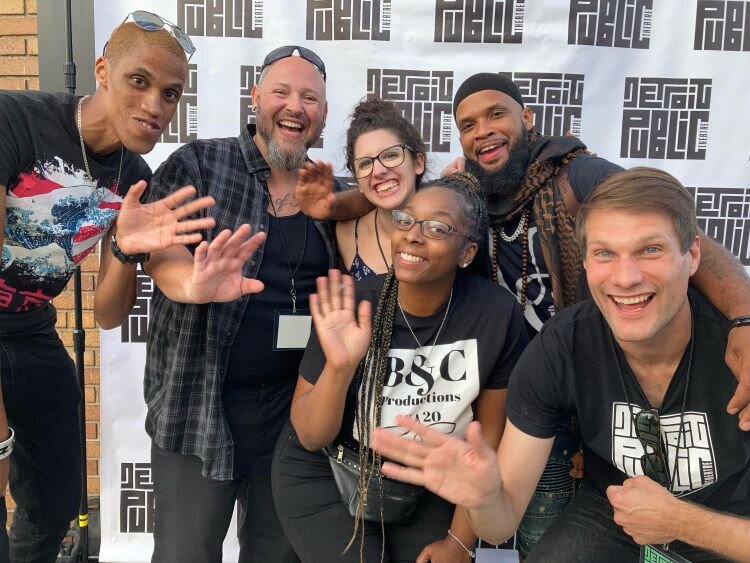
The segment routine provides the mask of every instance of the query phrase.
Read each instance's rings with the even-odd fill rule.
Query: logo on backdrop
[[[435,42],[461,43],[522,43],[525,15],[525,0],[435,0]]]
[[[687,187],[695,197],[698,225],[708,236],[721,243],[746,266],[750,266],[750,188],[700,187]]]
[[[251,94],[253,86],[258,82],[262,66],[256,66],[242,65],[240,68],[240,92],[239,96],[240,104],[240,122],[243,124],[256,124],[256,116],[252,109],[252,99]],[[323,148],[324,144],[324,131],[312,146],[312,148]]]
[[[120,463],[120,533],[152,533],[154,526],[154,497],[150,463]]]
[[[713,0],[698,0],[697,5],[694,50],[735,51],[750,51],[750,2]]]
[[[398,69],[377,69],[369,68],[367,72],[367,99],[380,98],[391,101],[399,108],[406,119],[413,123],[420,133],[427,146],[427,150],[433,152],[449,152],[453,121],[452,109],[453,87],[453,71],[430,71]]]
[[[625,84],[620,157],[625,158],[673,159],[683,160],[704,160],[706,156],[712,84],[712,79],[690,78],[626,77]]]
[[[178,108],[173,118],[160,138],[160,142],[165,143],[187,143],[198,139],[198,97],[197,93],[198,71],[197,64],[189,64],[188,75],[188,79],[181,97],[178,103]]]
[[[716,460],[706,413],[690,412],[660,416],[660,425],[663,439],[667,447],[667,458],[670,474],[674,473],[673,492],[694,491],[714,483],[717,477]],[[612,421],[612,460],[616,467],[631,477],[642,475],[641,458],[646,452],[643,445],[636,435],[632,415],[640,412],[641,406],[613,402]],[[682,432],[680,429],[682,416]]]
[[[192,36],[261,38],[263,29],[263,0],[178,0],[177,5],[178,12],[177,23],[185,32]]]
[[[392,4],[390,0],[307,0],[306,39],[311,40],[331,40],[338,41],[359,40],[390,41],[391,17]]]
[[[514,81],[521,91],[525,104],[534,111],[534,128],[546,135],[564,135],[568,130],[577,136],[581,136],[581,118],[583,97],[584,75],[578,74],[515,72],[502,72],[498,73],[505,76]]]
[[[147,333],[150,310],[151,298],[153,294],[153,282],[151,278],[144,273],[140,267],[137,269],[136,284],[136,298],[135,303],[126,320],[121,326],[121,343],[145,343],[147,340]]]
[[[648,49],[650,44],[653,0],[571,0],[568,22],[568,44],[641,49]]]

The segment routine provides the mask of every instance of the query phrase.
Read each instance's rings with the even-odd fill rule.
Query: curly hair
[[[361,101],[353,110],[350,126],[347,131],[347,138],[345,154],[347,168],[354,174],[353,162],[354,158],[354,147],[357,140],[363,134],[378,130],[386,129],[392,132],[398,137],[399,141],[413,149],[414,155],[421,154],[426,157],[426,146],[420,134],[414,126],[407,120],[393,103],[376,98]],[[420,185],[424,172],[416,176],[416,186]]]

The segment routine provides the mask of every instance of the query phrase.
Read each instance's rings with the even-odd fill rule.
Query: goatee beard
[[[481,191],[489,199],[505,199],[517,193],[521,187],[529,163],[531,151],[530,134],[525,130],[510,148],[507,161],[499,170],[492,172],[484,170],[479,163],[467,157],[465,167],[466,171],[472,174],[478,179]]]
[[[307,141],[302,145],[286,150],[274,139],[270,130],[265,127],[265,121],[262,116],[260,108],[257,109],[256,130],[266,144],[268,156],[268,164],[272,168],[284,171],[293,171],[302,167],[307,160],[307,150],[317,139],[322,131],[322,127],[314,137],[312,141],[308,143]]]

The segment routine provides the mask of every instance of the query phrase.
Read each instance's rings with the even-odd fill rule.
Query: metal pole
[[[82,397],[80,411],[81,465],[82,492],[80,502],[78,521],[80,532],[80,561],[88,563],[88,517],[86,436],[85,413],[85,391],[84,368],[85,332],[83,328],[81,274],[80,265],[74,270],[74,312],[75,318],[73,335],[76,371],[79,381]],[[75,94],[76,86],[76,68],[73,59],[73,49],[71,0],[65,0],[66,61],[64,65],[65,85],[68,93]]]

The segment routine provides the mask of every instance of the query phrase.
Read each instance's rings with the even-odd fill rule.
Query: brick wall
[[[0,0],[0,89],[39,89],[37,33],[37,0]],[[98,256],[93,253],[82,262],[83,325],[86,332],[86,349],[84,361],[87,449],[88,495],[98,495],[100,490],[99,475],[99,424],[100,408],[99,385],[99,332],[93,319],[93,297],[98,267]],[[74,318],[74,300],[71,281],[68,288],[53,301],[58,311],[58,330],[72,357],[74,357],[72,345]]]

